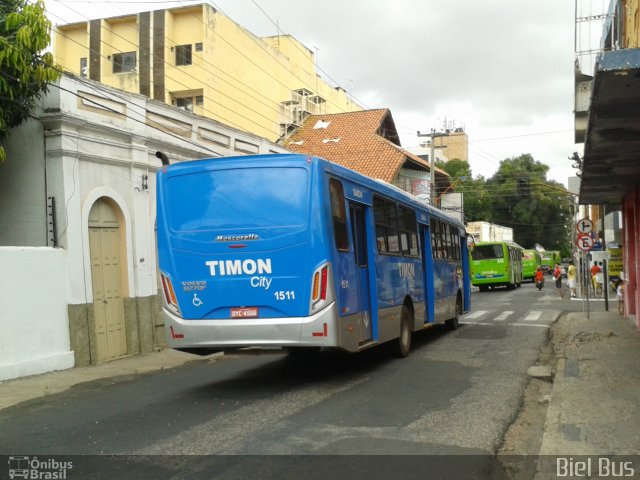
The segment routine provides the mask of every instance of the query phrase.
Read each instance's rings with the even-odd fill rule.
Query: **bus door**
[[[471,302],[471,280],[469,246],[473,241],[473,238],[466,237],[461,235],[460,238],[462,269],[462,284],[461,284],[463,291],[463,312],[466,312],[470,310]]]
[[[420,225],[421,254],[423,263],[422,267],[424,278],[424,290],[425,314],[424,323],[432,323],[435,319],[435,299],[434,276],[434,264],[433,260],[431,238],[429,225]]]
[[[354,259],[356,267],[356,294],[358,311],[361,315],[360,320],[359,343],[361,344],[372,339],[372,324],[370,294],[368,258],[367,254],[366,211],[363,206],[350,202],[349,207],[351,222],[351,228],[354,250]]]

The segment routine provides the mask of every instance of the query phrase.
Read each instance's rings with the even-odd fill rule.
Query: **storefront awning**
[[[625,49],[603,53],[596,65],[582,168],[582,178],[579,199],[580,204],[619,204],[635,187],[640,185],[640,49]]]

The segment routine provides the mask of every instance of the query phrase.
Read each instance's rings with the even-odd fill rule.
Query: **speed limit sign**
[[[588,251],[593,247],[594,241],[589,235],[580,235],[577,240],[577,246],[580,250],[584,251]]]

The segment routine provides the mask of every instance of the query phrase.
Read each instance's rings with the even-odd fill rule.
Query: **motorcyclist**
[[[537,266],[537,267],[534,279],[537,288],[541,291],[544,285],[544,274],[542,270],[541,266]]]

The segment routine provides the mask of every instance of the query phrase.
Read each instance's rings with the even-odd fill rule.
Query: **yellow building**
[[[455,129],[447,130],[446,135],[441,135],[435,136],[433,140],[435,149],[444,149],[443,153],[449,160],[456,159],[468,161],[468,136],[462,128],[453,128]]]
[[[363,109],[348,97],[343,89],[329,85],[316,74],[314,53],[289,35],[258,38],[209,5],[200,5],[148,12],[58,26],[54,30],[54,61],[68,71],[123,90],[148,96],[274,141],[290,133],[310,114],[337,113],[355,111]]]
[[[623,10],[621,14],[624,19],[624,27],[623,32],[625,48],[640,48],[640,0],[624,0],[621,5]]]

